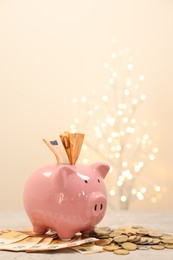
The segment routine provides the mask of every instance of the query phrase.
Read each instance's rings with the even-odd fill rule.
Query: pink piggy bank
[[[33,227],[35,233],[42,234],[46,233],[50,229],[56,231],[60,239],[71,239],[78,231],[86,235],[91,233],[95,225],[101,221],[106,211],[107,199],[107,194],[104,182],[104,179],[109,170],[109,166],[102,163],[96,163],[89,166],[83,165],[52,164],[39,169],[28,178],[24,190],[24,207],[32,223]]]

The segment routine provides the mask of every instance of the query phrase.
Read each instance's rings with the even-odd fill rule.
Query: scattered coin
[[[110,238],[106,238],[108,239],[101,239],[96,241],[95,244],[99,246],[104,246],[109,245],[112,241],[112,239]]]
[[[169,249],[173,249],[173,235],[165,233],[155,230],[146,228],[142,226],[138,225],[129,226],[129,227],[125,226],[114,229],[111,229],[107,227],[95,229],[95,233],[97,238],[100,238],[100,240],[94,243],[103,247],[104,250],[113,252],[116,254],[125,254],[129,253],[129,252],[137,249],[142,250],[147,250],[151,249],[158,250],[163,250],[164,248]],[[124,249],[126,253],[123,252]],[[110,243],[108,244],[105,243]]]
[[[168,246],[166,243],[165,248],[169,249],[173,249],[173,245],[169,244]]]
[[[153,245],[151,248],[155,250],[163,250],[165,247],[161,245]]]
[[[125,249],[131,251],[136,250],[137,249],[137,245],[133,243],[129,242],[126,242],[121,245],[123,249]]]
[[[158,231],[149,231],[149,235],[150,237],[154,237],[158,238],[159,236],[159,239],[162,235],[162,233]]]
[[[114,254],[121,255],[125,255],[129,254],[129,251],[124,249],[118,249],[114,251]]]
[[[128,241],[128,236],[126,235],[119,235],[121,236],[117,236],[113,238],[114,241],[118,243],[122,243]]]
[[[138,244],[137,249],[142,250],[149,250],[151,247],[148,245],[139,245]]]
[[[164,239],[161,241],[165,244],[173,244],[173,239]]]
[[[117,249],[121,249],[122,248],[118,245],[113,243],[113,244],[108,245],[103,247],[104,250],[107,251],[113,251]]]

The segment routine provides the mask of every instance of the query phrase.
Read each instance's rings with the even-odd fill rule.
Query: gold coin
[[[124,249],[116,249],[118,250],[114,250],[114,254],[121,255],[125,255],[129,254],[129,251]]]
[[[149,250],[151,247],[148,245],[139,245],[138,244],[137,249],[142,250]]]
[[[89,242],[81,245],[84,247],[94,246],[95,244],[95,242]]]
[[[113,239],[114,241],[118,243],[127,242],[128,240],[128,236],[126,235],[121,235],[119,236],[115,236]]]
[[[153,245],[151,248],[155,250],[163,250],[165,247],[161,245]]]
[[[161,240],[157,238],[152,238],[152,241],[148,243],[151,245],[155,245],[159,244]],[[163,242],[163,241],[162,240],[162,242]]]
[[[166,243],[165,248],[169,249],[173,249],[173,245],[171,244],[167,245]]]
[[[165,240],[169,239],[167,240],[172,239],[173,239],[172,235],[168,236],[170,235],[164,235],[160,237],[160,239]]]
[[[109,235],[109,237],[113,237],[112,238],[116,236],[119,236],[123,234],[123,232],[119,230],[116,230],[112,231]]]
[[[149,231],[149,236],[152,237],[160,238],[162,236],[162,232],[156,231]]]
[[[135,235],[131,236],[129,236],[128,241],[131,242],[135,242],[137,238],[137,236]]]
[[[137,230],[137,234],[144,235],[148,235],[149,234],[149,230],[142,228],[144,229],[141,229]]]
[[[125,229],[124,233],[128,235],[128,234],[131,235],[136,235],[137,231],[135,229],[131,228],[126,228],[128,229]]]
[[[136,225],[132,225],[131,228],[136,229],[142,229],[143,227],[144,226]]]
[[[111,245],[107,245],[103,247],[103,250],[108,251],[112,251],[122,248],[118,245],[114,244],[109,244]]]
[[[122,248],[127,250],[132,251],[137,249],[137,245],[133,243],[129,242],[124,242],[126,243],[121,244]]]
[[[141,237],[139,242],[136,243],[140,244],[147,244],[148,242],[148,237]]]
[[[109,245],[112,241],[112,239],[110,238],[106,238],[108,239],[101,239],[96,241],[95,244],[99,246],[104,246]]]
[[[161,241],[165,244],[173,244],[173,239],[164,239]]]

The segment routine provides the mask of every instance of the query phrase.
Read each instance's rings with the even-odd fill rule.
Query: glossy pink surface
[[[80,165],[73,165],[57,164],[49,165],[39,169],[31,175],[26,183],[24,190],[24,203],[25,209],[32,223],[34,231],[40,234],[44,234],[49,229],[55,230],[61,239],[70,239],[78,232],[88,234],[93,230],[94,226],[100,222],[105,214],[107,202],[107,194],[104,182],[104,179],[109,170],[109,166],[102,163],[96,163],[90,166]]]

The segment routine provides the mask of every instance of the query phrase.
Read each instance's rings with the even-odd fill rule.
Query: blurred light
[[[102,98],[103,102],[107,102],[108,100],[108,96],[104,95],[106,96],[102,96]]]
[[[112,138],[110,137],[108,137],[107,140],[108,143],[112,143]]]
[[[135,124],[136,123],[136,119],[134,118],[133,118],[130,120],[131,124]]]
[[[86,96],[82,96],[81,98],[81,102],[86,102],[87,100]]]
[[[113,72],[112,75],[112,77],[117,78],[118,77],[118,73],[117,72]]]
[[[88,163],[88,159],[86,158],[85,158],[81,161],[85,164],[87,164]]]
[[[137,192],[137,190],[133,188],[131,192],[134,196]]]
[[[149,157],[149,158],[151,161],[155,160],[155,155],[154,154],[150,154]]]
[[[160,186],[156,186],[154,187],[155,191],[160,192],[161,189]]]
[[[122,119],[123,123],[128,123],[128,119],[129,118],[125,117]]]
[[[104,68],[108,68],[109,66],[109,64],[108,63],[104,63],[103,67],[104,65]]]
[[[122,202],[124,202],[128,199],[127,198],[124,194],[123,196],[120,197],[122,198],[120,198]]]
[[[89,110],[87,114],[90,116],[94,115],[93,114],[93,111],[91,110]]]
[[[109,193],[111,196],[115,196],[116,193],[114,189],[111,189],[109,192]]]
[[[137,98],[133,98],[132,100],[132,104],[135,105],[137,105],[138,101],[138,99]]]
[[[133,69],[133,65],[132,64],[128,64],[128,70],[132,71],[131,70]]]
[[[153,153],[156,153],[160,150],[156,147],[153,148]]]
[[[144,198],[143,194],[141,192],[137,192],[137,197],[139,200],[143,200]]]
[[[146,99],[146,95],[142,94],[144,95],[141,95],[141,100],[145,100]]]
[[[116,53],[112,53],[111,55],[112,59],[114,59],[118,56],[117,55]]]
[[[140,75],[139,78],[140,81],[143,81],[144,79],[144,75]]]
[[[112,78],[110,78],[108,82],[110,83],[108,84],[112,84],[110,85],[114,84],[115,80]]]
[[[115,153],[114,157],[118,159],[120,158],[120,153]]]
[[[124,90],[124,95],[128,96],[130,93],[131,92],[127,89]]]
[[[123,162],[122,163],[122,167],[124,167],[124,168],[128,166],[126,165],[128,165],[126,161],[125,161]]]
[[[79,124],[79,118],[75,118],[74,121],[75,124]]]
[[[147,189],[146,187],[142,187],[141,190],[142,193],[144,193],[148,190]]]
[[[78,100],[75,96],[72,100],[73,103],[77,103],[78,101]]]

